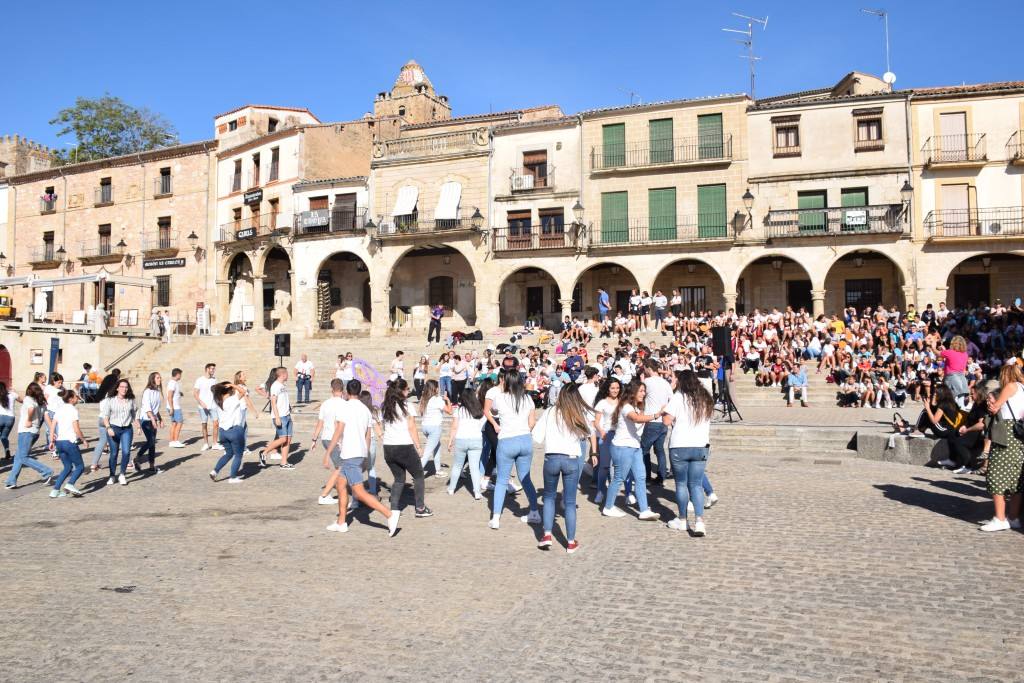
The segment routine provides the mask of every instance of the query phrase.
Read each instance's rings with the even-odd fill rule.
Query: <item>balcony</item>
[[[610,247],[630,245],[673,244],[695,244],[733,240],[734,234],[729,215],[725,213],[706,213],[686,217],[609,219],[603,220],[593,227],[590,242],[590,248]]]
[[[49,200],[43,197],[40,198],[40,214],[43,215],[51,214],[56,212],[57,200],[55,196]]]
[[[60,267],[62,260],[51,241],[43,246],[34,248],[31,253],[29,259],[29,263],[33,269],[50,269]]]
[[[112,242],[109,236],[81,243],[78,250],[78,260],[84,265],[112,264],[121,262],[124,256],[124,250]]]
[[[901,234],[905,231],[904,208],[903,204],[859,206],[858,207],[811,209],[777,210],[769,211],[765,222],[767,238],[812,237],[829,235],[876,234]]]
[[[648,142],[594,147],[591,151],[591,172],[603,172],[622,169],[654,167],[693,166],[721,164],[731,163],[732,155],[732,135],[720,136],[716,135],[680,139],[666,140],[662,142],[655,141],[653,145]]]
[[[987,161],[985,134],[957,134],[951,135],[934,136],[927,139],[922,149],[925,166],[931,168],[965,168],[981,166]]]
[[[497,227],[492,230],[492,252],[499,253],[545,250],[573,249],[579,244],[572,226],[555,226],[551,228],[545,228],[541,226],[523,228]]]
[[[473,230],[472,218],[434,219],[433,214],[418,212],[417,213],[397,216],[386,215],[382,217],[376,231],[376,236],[380,238],[397,237],[420,234],[434,234],[459,231]]]
[[[542,192],[553,192],[555,187],[555,169],[552,165],[543,164],[524,168],[512,168],[510,178],[510,193],[515,195]]]
[[[142,252],[145,257],[164,257],[173,256],[177,254],[179,250],[179,234],[177,231],[169,232],[165,231],[158,234],[149,234],[143,236],[142,247]]]
[[[1024,131],[1018,130],[1013,133],[1006,145],[1007,160],[1013,165],[1024,165]]]
[[[154,198],[166,197],[172,195],[173,191],[172,175],[162,175],[154,179],[154,187],[153,194]]]
[[[364,206],[354,210],[344,210],[320,209],[302,212],[296,215],[293,236],[297,239],[322,235],[332,235],[336,237],[358,234],[362,234],[365,230],[367,210]]]
[[[245,241],[251,241],[270,238],[274,239],[289,232],[293,220],[291,216],[285,216],[278,213],[273,213],[229,222],[220,225],[218,242],[224,244]]]
[[[382,141],[373,144],[373,162],[387,162],[450,156],[473,153],[487,153],[489,145],[488,135],[484,129],[439,134]]]
[[[943,240],[988,239],[999,237],[1024,237],[1024,207],[1014,207],[933,210],[925,217],[924,226],[929,240]]]
[[[113,192],[112,185],[107,184],[95,188],[94,195],[94,206],[108,206],[113,204]]]

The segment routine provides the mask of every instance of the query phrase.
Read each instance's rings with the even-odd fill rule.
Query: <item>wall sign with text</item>
[[[173,268],[184,267],[187,259],[178,257],[180,258],[172,258],[150,259],[143,260],[143,269]]]
[[[252,204],[261,202],[263,197],[263,192],[262,188],[247,191],[244,193],[243,198],[244,203],[248,204]]]

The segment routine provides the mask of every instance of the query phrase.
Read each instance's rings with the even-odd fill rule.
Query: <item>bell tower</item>
[[[374,118],[393,116],[401,118],[403,124],[418,124],[451,119],[451,108],[446,96],[436,94],[434,87],[421,66],[413,60],[409,60],[402,68],[390,92],[382,92],[377,94],[374,104]]]

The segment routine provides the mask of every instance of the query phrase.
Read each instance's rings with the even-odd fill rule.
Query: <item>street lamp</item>
[[[56,253],[57,258],[60,262],[64,262],[67,252],[62,244],[57,250]]]
[[[582,224],[584,215],[584,207],[578,199],[572,208],[574,219],[577,224]]]
[[[914,189],[908,178],[904,183],[900,191],[901,196],[903,203],[909,203],[911,200],[913,195]]]
[[[127,247],[126,243],[122,237],[116,245],[115,244],[118,253],[123,255]]]
[[[480,230],[482,226],[483,222],[483,216],[480,211],[478,207],[474,207],[474,212],[471,217],[471,225],[474,230]]]
[[[749,216],[751,214],[754,200],[754,196],[748,187],[745,192],[742,196],[742,200],[745,208]]]
[[[190,247],[194,252],[196,249],[199,238],[193,229],[186,238]]]

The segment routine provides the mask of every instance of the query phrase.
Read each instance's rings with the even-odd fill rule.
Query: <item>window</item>
[[[430,305],[441,304],[445,309],[447,313],[454,309],[454,285],[453,278],[449,276],[438,276],[430,278],[428,285],[429,297]]]
[[[274,181],[278,179],[279,175],[279,147],[275,147],[271,149],[271,162],[268,181]]]
[[[681,285],[677,287],[682,298],[681,307],[684,315],[694,312],[706,310],[706,295],[704,286],[683,286]]]
[[[111,228],[110,224],[103,224],[98,227],[99,246],[98,255],[102,256],[111,255]]]
[[[249,187],[254,188],[260,186],[260,163],[261,161],[259,152],[256,154],[252,155],[253,170]]]
[[[649,141],[650,147],[649,158],[650,164],[667,163],[673,162],[673,122],[672,118],[649,120]]]
[[[398,109],[398,115],[401,116],[405,116],[406,112],[406,108],[404,106],[400,106]]]
[[[45,190],[41,198],[41,213],[45,213],[54,212],[56,208],[56,195],[54,186],[45,187]]]
[[[827,194],[825,190],[813,191],[798,192],[798,205],[799,213],[798,224],[800,232],[817,231],[825,231],[827,227]]]
[[[271,117],[268,120],[268,133],[275,132],[278,128],[278,119]]]
[[[356,223],[357,207],[357,195],[353,193],[335,194],[331,215],[331,230],[355,230],[357,227]]]
[[[626,161],[625,138],[625,123],[611,124],[602,126],[602,160],[599,168],[609,168],[619,166],[624,166]]]
[[[577,312],[582,311],[582,302],[583,298],[582,293],[582,282],[577,282],[573,290],[572,296],[573,300],[572,307],[572,311]]]
[[[309,204],[310,211],[320,210],[324,210],[328,209],[328,196],[324,195],[325,196],[310,197]]]
[[[546,150],[538,150],[540,151],[523,152],[523,175],[533,177],[532,188],[540,188],[547,187],[547,178],[548,174],[547,165],[547,155]]]
[[[168,275],[156,276],[156,306],[162,307],[166,307],[170,306],[170,276]]]
[[[620,192],[607,192],[601,194],[601,218],[600,243],[609,243],[626,242],[629,236],[628,223],[628,195],[626,191]]]
[[[860,143],[882,141],[882,127],[880,118],[871,118],[869,119],[860,119],[857,123],[857,142]]]
[[[937,140],[937,161],[964,161],[969,159],[966,112],[951,112],[947,113],[939,113],[940,135]]]
[[[237,118],[236,120],[232,120],[228,122],[228,129],[229,131],[233,131],[237,130],[238,126],[238,123]]]
[[[158,180],[157,195],[167,195],[171,194],[171,167],[165,167],[160,169],[160,174]]]
[[[860,208],[868,206],[868,188],[863,187],[859,188],[845,188],[841,190],[841,205],[844,209],[843,214],[841,231],[865,231],[869,228],[866,209]]]
[[[676,188],[648,189],[648,239],[653,241],[660,240],[673,240],[677,237],[676,204]]]
[[[237,225],[241,221],[242,217],[242,210],[240,207],[232,209],[233,215],[233,220]]]
[[[799,121],[800,116],[781,116],[772,118],[774,140],[773,144],[774,156],[799,156],[801,152],[800,147]]]
[[[510,237],[529,236],[531,232],[531,222],[532,214],[530,210],[524,211],[508,211],[507,216]]]
[[[855,279],[845,281],[845,307],[855,307],[859,312],[867,307],[876,308],[882,301],[882,279]]]
[[[870,151],[884,149],[884,143],[882,125],[882,108],[853,110],[855,126],[855,136],[854,147],[855,151]]]
[[[43,261],[51,261],[55,260],[54,239],[54,232],[50,231],[43,233]]]
[[[561,235],[564,231],[564,208],[555,208],[539,209],[539,215],[543,235]]]
[[[232,192],[237,192],[241,190],[242,161],[239,159],[234,161],[234,164],[231,182],[232,186]]]
[[[107,204],[112,203],[112,179],[108,177],[101,179],[96,202],[98,204]]]
[[[158,249],[169,249],[172,247],[171,232],[171,217],[160,217],[157,222],[158,224]]]
[[[722,115],[718,113],[698,116],[698,159],[718,159],[725,157]]]
[[[269,218],[270,222],[270,230],[277,230],[277,219],[279,207],[279,200],[275,198],[268,200],[270,214]]]
[[[726,185],[722,184],[698,186],[698,238],[721,238],[727,236],[727,218]]]

